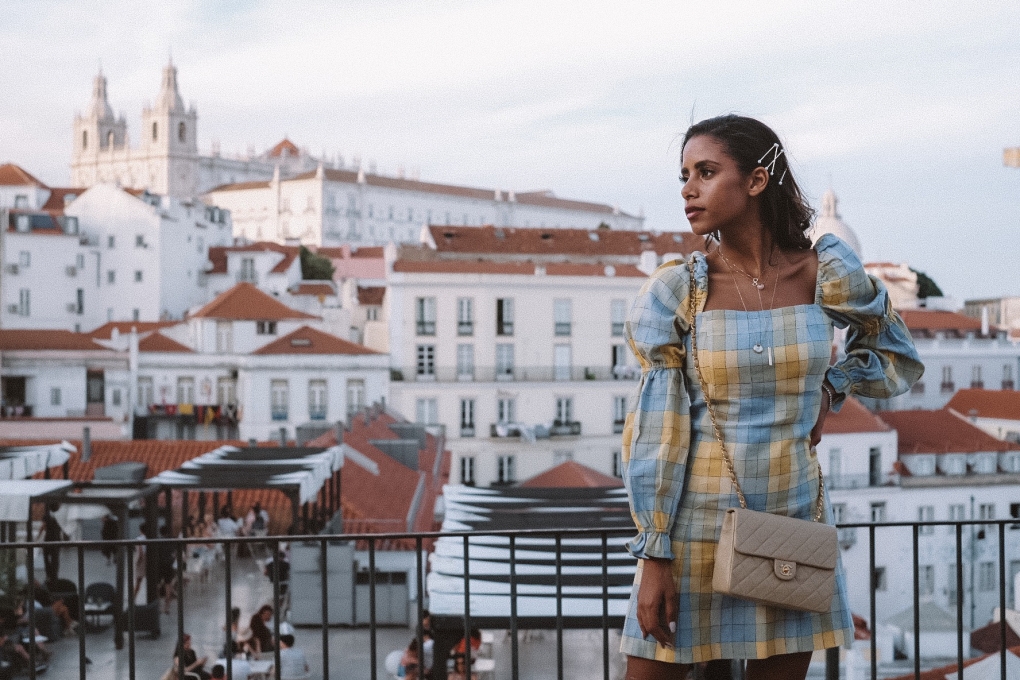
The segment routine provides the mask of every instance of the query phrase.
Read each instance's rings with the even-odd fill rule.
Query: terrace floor
[[[224,602],[223,562],[214,566],[208,582],[199,582],[193,577],[185,586],[184,628],[192,635],[194,647],[199,656],[209,656],[207,671],[223,646]],[[329,631],[330,678],[346,680],[370,680],[370,634],[367,628],[334,628]],[[143,632],[135,641],[135,677],[139,680],[159,680],[170,666],[177,635],[177,606],[174,600],[169,615],[162,615],[162,637],[152,641]],[[588,680],[602,677],[602,630],[564,631],[564,676],[566,680]],[[556,676],[556,633],[548,631],[519,631],[519,677],[528,680],[554,680]],[[123,649],[115,650],[112,627],[86,634],[86,654],[93,661],[86,676],[92,680],[118,680],[130,678],[127,637]],[[232,603],[242,609],[242,623],[260,606],[272,601],[272,583],[260,572],[258,563],[252,558],[233,559]],[[72,680],[79,677],[77,636],[46,643],[53,653],[48,672],[39,677]],[[414,635],[413,629],[400,627],[381,627],[376,630],[378,680],[388,680],[392,677],[384,670],[384,659],[392,650],[403,649]],[[322,639],[320,628],[298,627],[295,635],[298,646],[304,649],[315,679],[322,678]],[[507,631],[494,631],[492,654],[496,669],[493,677],[480,680],[508,680],[511,676],[511,641]],[[97,551],[86,551],[86,584],[98,581],[114,582],[115,571]],[[623,676],[623,657],[618,654],[619,636],[617,631],[610,631],[610,678],[617,679]],[[879,666],[879,678],[890,677],[911,672],[912,664],[904,661]],[[61,562],[61,576],[76,581],[75,553],[65,549]],[[824,678],[824,654],[818,654],[809,674],[810,678]],[[870,675],[865,665],[856,673],[845,668],[841,677],[861,680]],[[44,575],[40,569],[37,576],[41,581]],[[925,667],[940,665],[926,662]]]

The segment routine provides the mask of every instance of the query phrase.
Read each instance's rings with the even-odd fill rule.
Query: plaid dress
[[[904,323],[892,309],[883,284],[867,275],[854,252],[834,235],[824,235],[815,246],[819,260],[815,302],[765,311],[703,310],[707,292],[707,264],[702,253],[694,253],[696,290],[690,291],[690,273],[684,260],[663,264],[642,287],[627,324],[628,341],[643,367],[635,410],[628,415],[623,435],[624,477],[638,534],[627,546],[634,556],[670,558],[679,593],[679,617],[673,650],[641,636],[636,616],[636,599],[643,563],[640,559],[620,650],[627,655],[685,664],[715,659],[755,658],[850,645],[854,635],[842,564],[836,567],[837,592],[830,611],[822,614],[781,609],[714,593],[711,585],[715,551],[725,509],[740,506],[713,431],[690,353],[688,297],[693,292],[697,319],[699,359],[709,394],[749,508],[812,520],[818,489],[818,463],[808,441],[821,406],[821,384],[826,376],[838,394],[832,408],[837,411],[848,393],[884,399],[906,391],[924,372]],[[848,329],[843,357],[830,367],[833,325]],[[775,365],[769,365],[768,354],[751,350],[756,343],[772,348]],[[832,522],[831,508],[826,507],[827,522]]]

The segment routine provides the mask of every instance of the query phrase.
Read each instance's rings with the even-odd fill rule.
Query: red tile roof
[[[899,311],[900,315],[909,329],[914,332],[931,333],[938,331],[949,331],[964,334],[968,332],[980,333],[981,327],[981,320],[955,312],[932,310],[909,309]],[[992,325],[991,330],[997,330]]]
[[[0,330],[0,350],[8,351],[19,350],[66,350],[71,351],[84,350],[109,352],[113,351],[93,341],[88,335],[75,333],[65,330],[55,330],[51,329],[43,330]]]
[[[931,410],[884,411],[881,419],[898,432],[899,454],[928,453],[966,453],[1016,450],[1020,450],[1020,445],[1007,442],[994,438],[966,420],[946,409]]]
[[[689,232],[666,232],[662,233],[601,229],[582,229],[498,227],[429,226],[430,231],[438,252],[452,254],[579,255],[594,257],[617,256],[638,256],[646,250],[662,255],[668,253],[688,253],[705,248],[704,239]]]
[[[50,187],[51,194],[41,209],[52,214],[62,214],[68,200],[72,200],[83,193],[87,189],[83,188],[56,188]],[[67,199],[65,197],[74,197]]]
[[[148,333],[159,329],[176,325],[180,323],[179,321],[152,321],[148,322],[132,321],[123,321],[121,322],[108,322],[85,334],[94,339],[104,339],[109,340],[112,336],[113,329],[117,329],[121,335],[129,334],[134,327],[139,334]]]
[[[219,295],[193,315],[194,318],[205,318],[245,320],[318,319],[318,317],[290,308],[268,294],[263,292],[250,283],[240,283]]]
[[[948,403],[946,407],[955,411],[962,416],[967,417],[974,415],[978,417],[1011,420],[1020,420],[1020,391],[1008,390],[991,390],[966,388],[956,392]]]
[[[463,260],[396,260],[393,265],[393,271],[400,273],[443,273],[466,274],[504,274],[533,275],[535,271],[535,264],[528,262],[496,262],[480,260],[475,261]]]
[[[889,432],[892,428],[877,415],[871,412],[853,397],[847,397],[839,413],[831,412],[827,415],[823,428],[823,434],[840,434],[874,432]]]
[[[384,411],[370,418],[364,412],[353,418],[343,434],[343,442],[368,457],[378,465],[380,474],[374,475],[354,463],[349,462],[343,467],[342,500],[344,516],[344,531],[348,533],[370,533],[403,532],[407,530],[407,519],[419,480],[424,478],[424,492],[412,523],[414,531],[438,530],[433,518],[434,504],[449,476],[449,451],[442,451],[438,477],[433,475],[439,440],[428,434],[425,448],[419,452],[419,470],[411,469],[371,444],[370,440],[399,438],[388,426],[398,420]],[[331,446],[336,444],[336,431],[331,431],[308,443],[309,446]],[[394,541],[390,547],[414,548],[413,539]]]
[[[527,488],[593,488],[620,487],[624,486],[621,479],[607,475],[574,461],[566,461],[521,483],[519,486]]]
[[[207,193],[211,193],[219,191],[250,190],[248,189],[270,188],[271,182],[267,180],[259,181],[250,181],[220,185],[209,190]]]
[[[332,296],[336,295],[336,290],[331,282],[321,281],[323,282],[302,282],[288,291],[293,295],[328,296]]]
[[[251,354],[256,355],[315,354],[340,354],[349,355],[378,354],[374,350],[306,326],[304,326],[266,345]]]
[[[916,675],[912,672],[902,675],[889,678],[887,680],[947,680],[947,678],[955,678],[961,675],[964,677],[971,677],[967,672],[960,673],[958,669],[958,664],[951,664],[921,672],[920,675]],[[982,656],[968,659],[964,661],[963,666],[965,668],[969,667],[991,656],[990,653]],[[1016,656],[1020,657],[1020,646],[1016,646],[1007,648],[1009,652]]]
[[[208,249],[208,258],[213,266],[207,273],[214,274],[228,273],[228,253],[260,252],[276,252],[285,256],[272,268],[271,273],[285,273],[299,253],[299,248],[294,246],[287,246],[270,242],[256,242],[256,243],[240,246],[213,246]]]
[[[179,342],[161,334],[157,331],[143,338],[139,342],[139,352],[165,353],[194,353],[194,350]]]
[[[358,258],[376,258],[376,259],[384,257],[384,247],[380,246],[375,247],[362,247],[351,251],[351,257]]]
[[[46,185],[18,165],[10,163],[0,164],[0,186],[22,186],[33,185],[37,187],[46,188]]]
[[[287,156],[299,156],[301,152],[297,146],[286,137],[266,152],[266,156],[273,158]]]
[[[385,287],[357,287],[358,305],[382,305],[384,300],[386,289]]]

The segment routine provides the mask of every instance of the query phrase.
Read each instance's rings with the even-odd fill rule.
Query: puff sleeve
[[[690,290],[690,275],[686,261],[678,260],[660,266],[640,290],[625,326],[626,340],[640,363],[642,371],[633,411],[628,414],[624,427],[622,447],[623,478],[628,491],[630,507],[639,534],[626,545],[631,554],[639,558],[673,558],[670,535],[683,489],[691,432],[689,395],[684,374],[685,340],[689,327],[687,320]]]
[[[906,392],[923,374],[924,369],[905,324],[893,309],[886,289],[880,281],[866,273],[858,256],[845,242],[829,233],[819,239],[815,246],[819,256],[818,295],[820,305],[838,328],[847,328],[844,356],[828,369],[826,376],[838,395],[832,409],[838,411],[847,395],[852,393],[871,398],[886,399]]]

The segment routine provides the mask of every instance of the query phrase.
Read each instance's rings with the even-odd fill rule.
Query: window
[[[882,482],[882,472],[881,465],[882,459],[880,447],[873,447],[869,449],[869,486],[879,486]]]
[[[138,248],[145,248],[144,234],[137,234],[136,236],[135,247]]]
[[[557,336],[571,336],[572,307],[571,300],[567,299],[556,299],[554,302],[554,334]]]
[[[978,589],[985,592],[995,590],[996,588],[996,571],[994,562],[989,561],[987,562],[980,562],[978,566]]]
[[[474,346],[470,344],[457,344],[457,380],[473,380],[474,376]]]
[[[831,448],[829,451],[829,461],[828,470],[826,474],[831,481],[833,488],[837,488],[841,486],[842,458],[842,453],[840,448]]]
[[[966,508],[964,504],[950,504],[948,508],[949,512],[949,521],[962,521],[966,520]],[[946,528],[950,534],[955,533],[955,526],[950,526]]]
[[[271,419],[275,421],[288,421],[289,397],[288,380],[272,380],[270,386]]]
[[[223,406],[236,404],[237,400],[236,395],[236,389],[237,383],[235,379],[227,377],[221,377],[217,379],[217,404]]]
[[[186,142],[186,126],[184,122],[180,122],[178,126],[178,138],[179,142]]]
[[[416,400],[416,423],[420,424],[429,425],[438,424],[438,403],[436,398],[420,398]]]
[[[561,397],[556,399],[556,410],[555,425],[565,425],[573,422],[573,400],[569,397]]]
[[[419,377],[435,377],[435,345],[418,345],[416,349],[416,357],[417,361],[416,372]]]
[[[84,254],[77,254],[76,256],[75,263],[76,269],[79,271],[83,270],[85,265],[85,259]]]
[[[61,388],[57,387],[52,387],[50,391],[50,402],[51,406],[61,406]]]
[[[237,276],[239,282],[246,282],[256,284],[258,280],[254,258],[241,258],[240,269]]]
[[[146,409],[154,403],[154,394],[153,379],[150,377],[139,377],[137,385],[137,407]]]
[[[625,367],[627,360],[627,352],[626,345],[622,344],[613,344],[612,349],[611,364],[614,369],[619,369]],[[619,371],[614,371],[614,376],[618,375]]]
[[[379,308],[374,306],[370,306],[365,308],[366,314],[366,321],[377,321]]]
[[[511,484],[516,482],[516,467],[514,455],[504,455],[497,458],[497,482],[501,484]]]
[[[832,508],[834,523],[837,524],[843,523],[846,519],[846,503],[832,503]]]
[[[121,406],[122,397],[120,388],[114,388],[111,392],[111,405],[117,407]]]
[[[327,414],[327,380],[310,380],[308,384],[308,398],[309,420],[326,420]]]
[[[30,316],[30,289],[23,289],[25,288],[19,290],[18,314],[25,317]]]
[[[460,404],[460,433],[462,437],[473,437],[475,434],[475,421],[474,417],[475,409],[475,399],[461,399]]]
[[[573,451],[569,450],[553,450],[553,465],[556,466],[574,459]]]
[[[88,148],[88,132],[83,130],[82,135],[82,149],[85,150]]]
[[[114,235],[109,235],[107,239],[108,246],[109,250],[115,248],[115,244],[116,240]]]
[[[471,456],[460,457],[460,483],[472,487],[475,483],[475,458]]]
[[[992,503],[981,503],[978,508],[978,518],[982,520],[995,520],[995,505]]]
[[[179,377],[177,381],[177,404],[195,404],[195,380],[191,377]]]
[[[621,478],[623,470],[622,469],[622,455],[620,451],[613,451],[612,456],[612,473],[614,477]]]
[[[496,380],[512,380],[514,376],[514,345],[507,343],[500,343],[496,345]]]
[[[218,320],[216,323],[216,350],[220,353],[232,353],[232,321]]]
[[[918,572],[918,588],[920,596],[930,596],[934,594],[934,565],[919,565]]]
[[[886,521],[886,502],[873,502],[870,506],[871,523],[880,523]]]
[[[953,381],[952,370],[952,366],[943,366],[942,371],[941,392],[946,393],[950,393],[954,391],[955,387]]]
[[[457,298],[457,335],[468,336],[473,334],[473,298]]]
[[[617,434],[623,432],[625,422],[627,413],[627,396],[613,396],[613,432]]]
[[[934,521],[934,506],[920,506],[918,509],[918,522],[929,522]],[[919,535],[930,535],[934,533],[934,526],[919,526]]]
[[[885,591],[887,588],[887,584],[886,571],[885,567],[876,567],[872,575],[872,589],[876,591]]]
[[[348,419],[365,408],[366,403],[365,394],[365,384],[364,380],[359,379],[347,380],[346,390],[347,408]]]
[[[31,260],[31,255],[29,251],[19,251],[19,267],[29,267]]]
[[[84,312],[84,291],[81,287],[76,290],[76,306],[75,313],[81,316]]]
[[[142,270],[136,270],[134,273],[134,281],[137,282],[142,282],[143,278],[143,274]]]
[[[917,380],[911,388],[911,394],[916,395],[923,395],[925,392],[925,386],[923,380]]]
[[[1013,368],[1011,364],[1003,364],[1002,379],[1001,389],[1006,390],[1012,390],[1016,387],[1013,378]]]
[[[947,604],[951,606],[958,605],[958,599],[957,566],[954,562],[947,565]]]
[[[415,307],[416,321],[416,334],[421,335],[432,336],[436,334],[436,298],[432,297],[421,297],[416,299]]]
[[[571,349],[570,345],[560,344],[554,345],[554,379],[562,381],[571,379]]]
[[[515,398],[499,398],[497,401],[497,419],[499,424],[506,424],[516,422]]]
[[[614,337],[620,337],[624,335],[624,329],[626,317],[626,301],[621,299],[615,299],[611,301],[611,335]]]
[[[107,280],[108,284],[114,284],[116,279],[116,274],[115,270],[108,270],[107,275]]]
[[[275,335],[277,331],[277,321],[264,321],[256,321],[256,333],[259,335]]]
[[[514,331],[514,306],[512,298],[502,298],[496,300],[496,334],[500,336],[512,336]]]
[[[155,121],[152,124],[152,141],[157,141],[158,139],[158,125]]]
[[[982,365],[972,365],[971,388],[976,389],[982,389],[984,385],[982,378]]]

